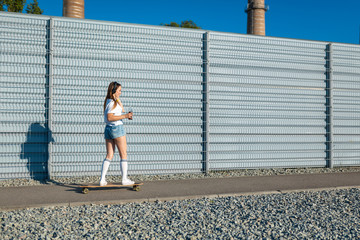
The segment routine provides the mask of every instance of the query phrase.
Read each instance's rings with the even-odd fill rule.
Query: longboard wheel
[[[89,189],[87,188],[83,188],[82,191],[83,194],[87,194],[89,191]]]
[[[134,191],[140,191],[140,186],[136,185],[134,185],[133,188]]]

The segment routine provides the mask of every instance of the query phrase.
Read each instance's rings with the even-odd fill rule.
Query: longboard
[[[140,191],[140,186],[144,184],[142,183],[137,183],[129,185],[123,185],[120,183],[108,183],[107,185],[103,186],[101,186],[97,184],[93,184],[80,186],[81,189],[82,187],[82,193],[87,194],[89,191],[89,189],[103,188],[126,187],[130,187],[135,191]]]

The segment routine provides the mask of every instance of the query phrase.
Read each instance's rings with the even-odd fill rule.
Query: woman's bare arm
[[[115,116],[114,113],[108,113],[107,116],[108,121],[113,122],[111,121],[116,121],[128,118],[131,118],[133,114],[132,113],[122,114],[124,115]]]

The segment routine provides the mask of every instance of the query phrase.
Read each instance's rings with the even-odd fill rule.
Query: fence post
[[[332,57],[333,49],[332,43],[329,43],[326,48],[326,127],[326,142],[327,148],[326,146],[327,154],[327,167],[332,168],[333,168],[333,113],[333,61]]]
[[[48,180],[51,180],[53,176],[52,175],[52,144],[53,140],[52,135],[52,104],[53,100],[52,96],[53,88],[53,37],[54,23],[54,19],[50,18],[48,22],[47,37],[47,47],[48,45],[47,54],[47,74],[48,72],[47,81],[47,97],[46,95],[47,99],[46,98],[47,104],[47,116],[46,120],[47,126],[47,141],[48,147],[47,152],[48,150],[47,157],[47,172],[48,170],[47,176]]]
[[[203,89],[203,110],[202,108],[203,114],[203,132],[202,136],[203,144],[203,172],[207,175],[209,172],[209,83],[208,85],[209,77],[209,46],[210,34],[211,33],[207,32],[203,34],[203,74],[202,72],[203,78],[203,83],[202,81]]]

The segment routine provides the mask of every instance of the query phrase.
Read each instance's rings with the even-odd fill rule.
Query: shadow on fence
[[[48,149],[48,145],[50,142],[54,142],[52,135],[48,128],[49,127],[44,126],[39,123],[32,123],[29,127],[26,136],[26,141],[21,145],[21,149],[20,158],[28,160],[26,165],[30,175],[31,179],[40,181],[46,179],[48,176],[48,162],[49,156]]]

